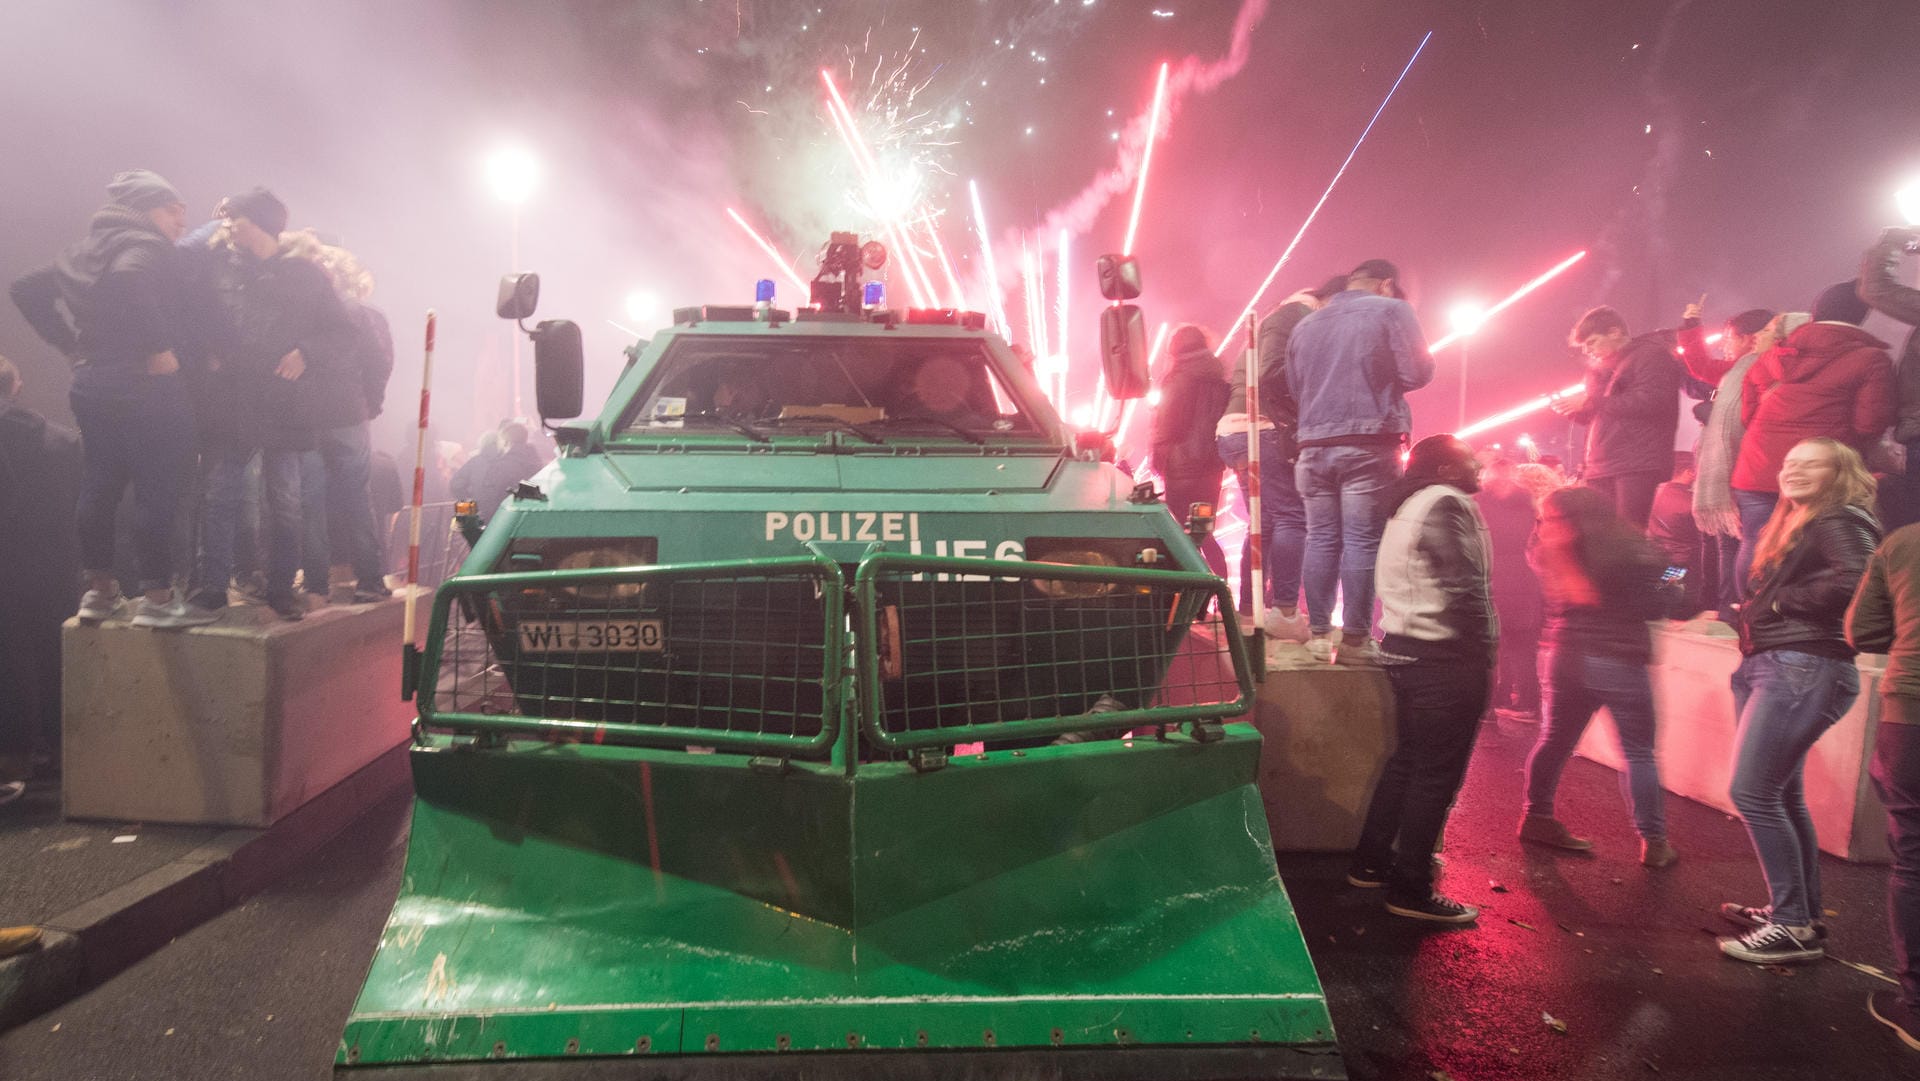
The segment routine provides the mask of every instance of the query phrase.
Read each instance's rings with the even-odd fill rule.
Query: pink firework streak
[[[732,219],[774,263],[780,267],[797,286],[803,299],[810,297],[810,287],[808,282],[793,269],[789,261],[783,256],[737,212],[729,206],[725,211]]]
[[[1583,250],[1569,257],[1527,283],[1503,300],[1486,311],[1475,326],[1476,331],[1493,317],[1581,261],[1588,253]],[[1466,332],[1456,330],[1430,345],[1429,352],[1438,352],[1464,337]]]

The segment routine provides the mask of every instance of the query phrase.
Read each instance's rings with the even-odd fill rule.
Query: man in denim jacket
[[[1374,598],[1374,565],[1385,523],[1388,494],[1400,474],[1399,453],[1412,428],[1406,393],[1429,384],[1435,371],[1423,332],[1398,282],[1399,270],[1389,261],[1374,258],[1356,267],[1343,290],[1297,324],[1289,345],[1286,373],[1288,391],[1299,409],[1296,481],[1306,507],[1307,537],[1303,574],[1311,637],[1307,647],[1317,659],[1366,665],[1379,659],[1370,636]],[[1337,584],[1344,612],[1337,656],[1332,615]]]

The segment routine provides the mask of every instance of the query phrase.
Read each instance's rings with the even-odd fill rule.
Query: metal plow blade
[[[417,803],[403,886],[336,1055],[342,1076],[508,1077],[1217,1079],[1344,1076],[1322,990],[1275,867],[1254,775],[1259,736],[1237,724],[1206,745],[1178,736],[964,755],[926,773],[905,762],[863,763],[856,773],[807,762],[751,767],[740,757],[614,746],[511,744],[488,748],[437,738],[414,752]]]

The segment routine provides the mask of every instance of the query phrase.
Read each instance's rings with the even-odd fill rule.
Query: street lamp
[[[1467,422],[1467,390],[1469,363],[1469,339],[1484,325],[1488,314],[1483,306],[1475,302],[1462,302],[1451,308],[1450,317],[1455,334],[1459,341],[1460,365],[1458,418],[1456,430],[1465,429]]]
[[[510,271],[519,272],[520,208],[532,195],[539,183],[542,173],[541,163],[527,147],[516,144],[505,144],[494,149],[484,161],[485,178],[494,195],[510,207]],[[512,417],[523,417],[522,390],[521,334],[509,332],[512,346]]]
[[[644,290],[636,290],[629,293],[624,299],[623,308],[626,317],[637,326],[645,326],[655,319],[659,310],[659,300],[655,294]]]
[[[1894,197],[1897,207],[1909,226],[1920,226],[1920,179],[1915,179],[1896,192]]]

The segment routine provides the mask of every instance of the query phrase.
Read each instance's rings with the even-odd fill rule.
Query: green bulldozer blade
[[[1276,869],[1254,774],[1260,739],[1248,726],[1229,725],[1217,742],[1144,738],[962,756],[929,773],[903,762],[865,765],[853,776],[814,763],[743,769],[737,759],[634,748],[514,744],[490,750],[437,738],[412,752],[417,801],[402,890],[337,1053],[342,1066],[568,1059],[573,1077],[595,1056],[619,1056],[629,1076],[693,1076],[691,1059],[722,1076],[811,1076],[833,1059],[838,1077],[867,1060],[878,1075],[1047,1077],[1341,1077],[1324,995]],[[637,1071],[671,1056],[681,1057],[671,1074]],[[513,1076],[491,1063],[475,1077]]]

